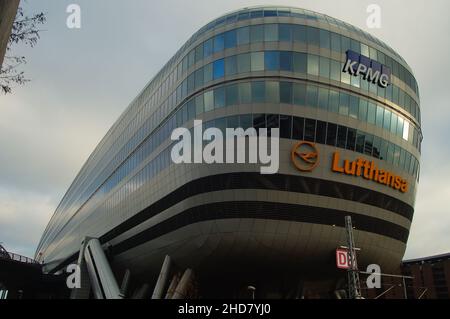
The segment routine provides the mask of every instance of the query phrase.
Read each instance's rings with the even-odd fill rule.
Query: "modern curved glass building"
[[[169,254],[180,269],[193,268],[199,283],[200,296],[236,296],[242,287],[255,284],[261,297],[288,296],[302,283],[328,280],[330,288],[343,275],[335,270],[335,248],[345,244],[344,216],[352,215],[356,245],[361,248],[357,258],[360,265],[377,263],[385,273],[398,267],[404,253],[413,216],[420,168],[420,148],[422,139],[418,85],[409,66],[391,47],[358,28],[328,16],[301,9],[284,7],[257,7],[243,9],[218,18],[195,33],[134,100],[109,131],[83,166],[56,210],[43,235],[36,252],[36,258],[44,263],[46,272],[55,272],[77,259],[81,241],[86,236],[99,238],[111,254],[112,266],[118,277],[126,269],[130,269],[134,279],[154,284],[165,256]],[[280,128],[280,167],[277,174],[262,175],[257,164],[172,164],[170,153],[174,142],[169,138],[176,127],[193,128],[194,119],[202,120],[205,127]],[[293,161],[292,150],[302,140],[318,152],[317,167],[308,171],[299,170]]]

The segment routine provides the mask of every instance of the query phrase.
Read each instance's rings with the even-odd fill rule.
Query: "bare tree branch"
[[[39,13],[29,17],[25,15],[22,7],[19,7],[17,13],[8,42],[7,52],[11,51],[11,46],[17,44],[21,43],[29,46],[34,47],[40,38],[40,34],[43,30],[39,29],[38,26],[43,24],[47,21],[44,13]],[[5,94],[12,93],[12,85],[23,85],[31,80],[26,78],[24,72],[19,70],[20,65],[26,64],[26,58],[23,56],[6,56],[3,65],[0,70],[0,90]]]

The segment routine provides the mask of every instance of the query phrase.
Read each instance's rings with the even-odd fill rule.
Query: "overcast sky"
[[[44,229],[59,202],[90,153],[128,104],[193,33],[211,20],[227,12],[248,6],[263,4],[289,5],[309,9],[335,17],[357,26],[380,38],[401,54],[412,68],[420,86],[424,139],[422,153],[422,169],[414,219],[405,259],[450,252],[450,186],[447,179],[450,175],[450,149],[449,145],[450,93],[448,82],[450,49],[449,37],[450,23],[447,15],[450,10],[450,0],[415,1],[407,0],[388,1],[336,0],[287,1],[199,0],[136,0],[128,1],[106,0],[27,0],[22,6],[29,13],[44,11],[48,19],[38,45],[32,49],[16,46],[10,54],[27,55],[28,63],[23,69],[32,81],[24,87],[15,87],[12,95],[0,95],[0,241],[10,251],[32,256]],[[82,27],[79,31],[66,28],[66,6],[74,2],[81,6]],[[382,29],[368,29],[366,25],[366,7],[372,3],[378,3],[382,9]]]

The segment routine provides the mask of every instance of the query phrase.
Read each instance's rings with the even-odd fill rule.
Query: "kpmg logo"
[[[367,57],[350,50],[347,50],[347,60],[344,67],[343,72],[346,72],[354,76],[358,76],[362,75],[364,79],[370,82],[375,83],[384,88],[385,88],[390,84],[391,76],[391,70],[384,65]]]

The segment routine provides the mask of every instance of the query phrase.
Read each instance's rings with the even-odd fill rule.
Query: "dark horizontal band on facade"
[[[347,200],[365,204],[390,211],[406,218],[411,221],[414,211],[412,207],[406,203],[388,195],[357,186],[331,181],[309,177],[282,174],[268,175],[262,175],[257,172],[240,172],[206,176],[190,182],[180,187],[114,228],[100,238],[101,244],[112,240],[118,236],[180,202],[190,197],[201,194],[216,191],[238,189],[251,189],[285,191],[298,193],[311,194]],[[233,213],[233,218],[256,218],[283,219],[289,217],[289,220],[331,225],[343,226],[343,218],[344,212],[356,217],[358,229],[372,232],[399,240],[406,243],[409,231],[401,226],[375,218],[353,213],[317,207],[308,207],[307,211],[296,217],[301,208],[308,206],[290,204],[274,203],[267,203],[274,205],[271,214],[264,210],[259,214],[244,211],[242,206],[239,213]],[[57,271],[75,259],[77,254],[70,257],[53,271]],[[212,217],[219,219],[232,217],[215,217],[216,210],[208,210]],[[296,207],[294,212],[284,216],[284,210],[290,211],[292,206]],[[151,227],[152,233],[161,227],[168,227],[157,225]],[[187,211],[178,215],[188,219]],[[176,229],[185,226],[170,226]],[[209,216],[204,216],[202,220],[208,220]],[[256,202],[261,205],[265,202]],[[166,225],[164,220],[161,224]],[[311,216],[310,212],[314,212]]]
[[[216,191],[238,189],[251,189],[285,191],[298,193],[311,194],[347,200],[369,205],[379,208],[387,210],[404,217],[411,221],[414,211],[412,207],[405,203],[393,197],[381,193],[357,186],[331,181],[309,177],[281,174],[267,175],[263,175],[258,172],[241,172],[237,173],[228,173],[217,175],[212,175],[194,180],[180,187],[113,229],[100,238],[102,242],[107,242],[178,203],[190,197],[197,195]]]
[[[201,222],[214,220],[247,218],[254,219],[279,220],[308,223],[340,227],[344,227],[344,216],[348,215],[352,216],[353,224],[357,230],[373,233],[389,237],[400,241],[406,244],[407,239],[409,234],[408,230],[396,224],[376,218],[340,210],[310,206],[291,204],[269,202],[249,201],[233,201],[229,202],[212,203],[190,208],[181,213],[170,218],[131,237],[112,247],[113,254],[120,254],[142,244],[186,226]]]

